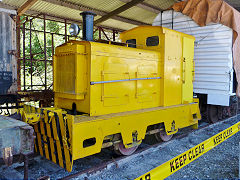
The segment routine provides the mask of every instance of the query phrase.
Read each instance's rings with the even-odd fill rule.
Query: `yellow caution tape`
[[[138,180],[155,180],[164,179],[171,175],[182,168],[188,164],[189,164],[207,152],[220,144],[227,139],[235,134],[240,131],[240,121],[232,126],[214,136],[199,144],[185,152],[174,158],[159,166],[145,174],[135,179]]]

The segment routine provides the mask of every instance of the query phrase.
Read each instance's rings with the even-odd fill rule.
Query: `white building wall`
[[[153,23],[154,26],[161,26],[176,30],[184,33],[192,35],[196,38],[195,45],[195,54],[194,58],[195,64],[195,74],[194,89],[194,93],[207,94],[209,104],[229,106],[229,97],[236,94],[233,93],[233,57],[232,52],[233,34],[233,30],[221,24],[208,24],[207,26],[201,27],[194,22],[190,17],[186,16],[181,13],[170,10],[171,11],[164,11],[161,15],[161,13],[156,17]]]

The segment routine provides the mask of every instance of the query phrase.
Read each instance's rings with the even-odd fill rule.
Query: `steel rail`
[[[165,142],[160,142],[152,145],[146,144],[149,146],[140,149],[136,151],[133,155],[129,156],[122,156],[114,159],[108,160],[110,161],[105,162],[93,167],[80,171],[77,172],[73,174],[68,175],[64,177],[60,178],[60,180],[67,180],[78,177],[79,176],[86,174],[87,176],[95,173],[102,170],[106,169],[109,165],[113,164],[112,166],[115,164],[116,167],[118,167],[118,162],[122,160],[126,159],[134,155],[136,156],[137,155],[152,148],[155,148],[164,143]],[[199,127],[199,129],[194,129],[189,131],[185,133],[180,135],[176,135],[172,140],[175,139],[179,139],[185,137],[190,133],[192,133],[199,130],[203,129],[211,125],[211,123],[209,123],[203,126]],[[222,120],[223,121],[227,119]],[[231,118],[230,116],[229,118]]]

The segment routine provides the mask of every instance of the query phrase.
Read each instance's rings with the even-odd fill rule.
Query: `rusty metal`
[[[22,26],[18,26],[19,33],[18,34],[18,39],[22,31],[22,51],[26,52],[22,54],[21,58],[19,52],[18,62],[19,66],[18,71],[18,86],[21,86],[20,78],[21,74],[20,68],[22,67],[23,83],[22,83],[24,91],[37,91],[43,87],[45,91],[52,88],[52,82],[48,82],[48,76],[47,72],[48,66],[51,66],[53,61],[52,61],[54,53],[55,45],[55,38],[62,36],[65,40],[66,43],[70,37],[67,33],[67,27],[72,21],[67,19],[63,19],[57,18],[60,20],[54,20],[43,14],[39,14],[36,16],[29,16],[25,17],[22,23]],[[52,32],[46,29],[46,20],[50,20],[52,21],[64,23],[65,32],[63,33],[56,32]],[[40,72],[44,76],[41,81],[36,83],[34,75],[35,70],[33,69],[35,62],[44,62],[43,64],[44,68]],[[39,38],[37,34],[42,34],[44,39],[44,47],[40,47],[40,52],[33,52],[33,36]],[[43,30],[35,29],[33,22],[33,19],[43,19]],[[102,37],[102,30],[104,35],[104,39],[110,40],[110,36],[109,36],[103,31],[107,28],[102,27],[98,27],[95,32],[98,31],[101,39]],[[47,48],[48,37],[50,37],[52,42],[51,47],[50,46],[52,53],[49,57],[47,53]],[[30,33],[29,45],[29,49],[26,49],[27,45],[25,40],[27,37],[26,33]],[[111,29],[111,31],[106,31],[114,33],[112,36],[115,40],[115,32],[119,32],[116,28],[115,30]],[[31,83],[26,81],[27,75],[27,69],[29,69],[29,74]],[[41,54],[45,56],[42,58],[35,56]],[[28,27],[26,23],[30,23]],[[20,46],[18,46],[18,50],[20,50]],[[50,36],[46,35],[50,33]],[[20,91],[20,87],[18,90]],[[40,46],[40,40],[39,43]]]
[[[87,176],[97,172],[99,172],[107,168],[108,167],[110,166],[108,165],[114,164],[117,168],[118,166],[118,161],[122,161],[121,160],[129,158],[129,156],[121,156],[119,157],[114,159],[113,157],[112,159],[108,161],[95,166],[87,169],[85,170],[80,171],[74,174],[69,175],[62,178],[59,180],[69,180],[74,178],[85,174]],[[140,154],[141,153],[144,151],[149,150],[147,149],[153,148],[159,146],[163,142],[159,143],[149,146],[143,148],[138,150],[136,153]]]
[[[67,22],[66,18],[64,23],[65,29],[65,43],[66,43],[68,39],[67,38]]]
[[[15,50],[8,50],[8,54],[12,55],[17,56],[17,51]]]
[[[103,28],[100,27],[101,30],[108,41],[110,41],[110,39],[106,34]]]
[[[102,28],[98,27],[99,36],[99,40],[103,39],[101,37],[101,29]]]
[[[45,90],[47,90],[47,60],[46,62],[47,58],[46,50],[47,52],[46,47],[46,41],[47,43],[46,38],[46,19],[44,14],[44,52],[45,66],[45,70],[44,68],[45,74]]]
[[[40,91],[33,91],[35,92],[31,91],[32,92],[28,91],[23,92],[25,91],[23,91],[18,93],[19,94],[21,98],[25,98],[23,99],[28,102],[29,101],[41,101],[38,103],[42,104],[43,107],[48,107],[52,106],[52,102],[53,102],[54,95],[53,91],[49,90],[43,90],[45,91],[38,90]],[[37,85],[32,85],[35,86],[39,86]]]
[[[113,41],[116,41],[115,33],[116,33],[114,29],[112,33],[113,33]]]
[[[44,60],[46,59],[32,59],[32,61],[46,61]],[[25,58],[25,61],[31,61],[31,59]],[[46,60],[47,62],[52,62],[52,60]],[[23,58],[18,59],[21,61],[23,61]]]
[[[32,58],[33,60],[32,51],[32,18],[30,21],[30,57],[31,65],[30,69],[31,83],[31,91],[33,89],[32,84],[33,86],[33,79],[32,75],[33,71],[33,63]]]
[[[21,139],[21,141],[25,142],[26,143],[21,146],[22,150],[22,154],[26,155],[31,154],[34,152],[34,140],[36,137],[33,129],[32,126],[28,125],[25,126],[23,126],[19,128],[23,131],[24,135]]]
[[[24,180],[28,180],[28,170],[29,166],[28,163],[29,165],[29,160],[28,155],[24,155]]]
[[[33,19],[32,17],[31,20],[29,16],[30,21],[30,27],[28,28],[27,29],[24,22],[23,26],[19,29],[22,30],[23,34],[26,34],[26,30],[30,32],[30,42],[29,40],[30,46],[29,55],[26,54],[26,51],[22,58],[19,58],[19,61],[22,63],[24,70],[23,69],[25,75],[24,78],[25,83],[23,84],[24,88],[23,88],[25,92],[28,89],[29,92],[29,88],[27,87],[30,87],[30,91],[34,91],[37,89],[32,87],[39,87],[43,86],[46,91],[49,87],[48,88],[47,77],[47,71],[48,63],[49,61],[50,65],[52,64],[52,60],[47,58],[51,58],[54,56],[51,56],[47,57],[47,47],[46,42],[47,44],[47,39],[46,34],[50,33],[52,36],[52,52],[54,52],[54,38],[53,34],[66,36],[65,37],[65,41],[66,40],[69,38],[66,34],[62,34],[53,32],[47,32],[46,29],[46,18],[43,18],[43,30],[39,30],[33,29],[32,20]],[[40,84],[33,84],[33,62],[35,62],[36,61],[43,61],[44,63],[44,77],[45,75],[44,81],[41,85]],[[32,32],[39,33],[43,33],[44,41],[44,47],[40,53],[33,53],[32,50]],[[30,71],[31,80],[31,84],[29,86],[26,82],[26,64],[29,60],[31,62],[29,67]],[[44,59],[39,59],[33,58],[35,57],[33,56],[39,54],[44,54]],[[26,37],[27,36],[23,36],[24,42]],[[65,28],[65,32],[67,29],[67,28]],[[26,44],[24,47],[25,48]],[[67,27],[67,23],[66,26]]]
[[[53,34],[58,35],[65,36],[65,34],[53,32],[45,31],[46,34]],[[32,32],[43,33],[45,32],[42,30],[32,29]],[[26,28],[24,29],[30,31],[30,28]],[[23,30],[23,27],[21,27],[21,30]],[[47,20],[47,19],[46,18],[46,20]]]
[[[42,14],[43,13],[39,13],[39,14],[33,17],[27,16],[26,16],[20,21],[20,25],[24,24],[22,23],[27,23],[28,21],[33,20],[36,18],[40,17]],[[27,20],[27,18],[28,18],[28,19]]]
[[[16,43],[16,33],[15,35],[16,26],[15,21],[12,19],[15,19],[13,14],[10,15],[9,13],[14,13],[15,11],[6,11],[0,8],[0,28],[1,26],[0,35],[0,94],[2,95],[11,93],[15,93],[17,90],[17,83],[15,83],[17,72],[17,63],[15,55]]]
[[[13,159],[12,147],[6,147],[4,148],[3,149],[3,157],[5,164],[5,165],[9,166],[12,165]]]
[[[20,16],[17,16],[16,21],[16,34],[17,38],[16,42],[17,54],[17,83],[18,91],[22,90],[21,89],[21,61],[19,60],[20,56],[20,43],[21,39],[20,34]]]
[[[52,59],[54,55],[54,34],[52,32],[51,36],[52,40]]]
[[[77,177],[84,174],[92,174],[92,173],[100,171],[106,169],[109,164],[114,163],[119,160],[126,158],[127,157],[122,157],[118,158],[114,160],[109,161],[96,166],[82,171],[80,171],[74,174],[72,174],[68,176],[67,176],[59,179],[62,180],[69,180],[73,178]]]
[[[99,172],[110,167],[111,165],[114,166],[114,164],[117,169],[118,167],[118,162],[123,161],[121,160],[126,159],[130,157],[128,156],[121,156],[114,159],[114,157],[112,157],[112,159],[106,162],[102,163],[90,168],[83,170],[67,176],[60,178],[60,180],[68,180],[81,176],[85,175],[84,179],[85,177],[87,180],[87,176],[88,176],[97,172]],[[149,149],[158,147],[160,145],[166,142],[152,142],[151,139],[148,145],[149,146],[142,147],[141,149],[137,150],[135,154],[140,154],[145,151],[149,150]],[[173,137],[173,139],[180,139],[187,136],[190,132],[191,133],[198,131],[207,127],[211,125],[212,124],[207,124],[202,126],[197,129],[192,129],[188,132],[183,133],[185,134],[180,134]]]
[[[16,162],[16,158],[13,157],[19,156],[19,157],[28,155],[33,154],[34,150],[34,141],[35,137],[33,127],[19,120],[19,115],[18,117],[16,113],[15,115],[11,115],[11,117],[1,116],[0,117],[0,121],[5,122],[0,124],[0,131],[1,131],[0,135],[0,139],[5,140],[0,142],[0,159],[3,159],[4,163],[9,166],[14,162]],[[26,168],[28,166],[27,161],[25,164]]]
[[[27,90],[25,89],[26,83],[26,68],[25,53],[25,22],[23,25],[23,32],[22,30],[23,38],[23,69],[24,73],[23,71],[24,80],[23,78],[24,82],[24,90]]]
[[[149,135],[158,133],[162,130],[164,130],[162,127],[161,129],[157,129],[151,130],[146,132],[146,135]]]

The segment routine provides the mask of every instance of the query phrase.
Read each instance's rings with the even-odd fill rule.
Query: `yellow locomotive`
[[[141,143],[146,135],[155,134],[157,139],[170,140],[173,134],[177,133],[178,129],[190,126],[197,128],[199,119],[201,118],[198,105],[198,99],[193,98],[194,65],[193,61],[194,51],[194,37],[162,27],[142,26],[122,33],[120,37],[123,43],[119,45],[101,43],[92,41],[93,15],[88,12],[83,14],[84,18],[84,41],[70,41],[56,48],[54,60],[54,90],[55,96],[54,107],[48,108],[42,108],[26,107],[20,110],[23,120],[33,125],[36,134],[35,149],[42,155],[70,171],[74,160],[98,153],[104,148],[112,146],[118,154],[131,155]]]

